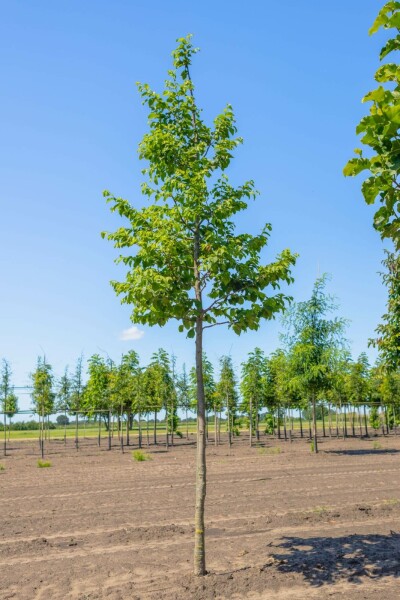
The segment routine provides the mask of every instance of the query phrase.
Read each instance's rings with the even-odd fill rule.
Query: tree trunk
[[[250,444],[250,448],[252,445],[252,425],[253,421],[252,408],[252,397],[250,397],[249,414],[249,432]],[[228,417],[229,419],[229,415],[228,413]]]
[[[315,395],[313,395],[312,398],[312,411],[313,427],[313,431],[314,453],[318,453],[317,429],[316,414],[316,402]]]
[[[284,436],[285,442],[287,439],[287,428],[286,421],[287,417],[286,412],[286,408],[284,408],[284,419],[283,423],[284,427]]]
[[[218,444],[218,418],[216,406],[214,404],[214,437],[215,435],[214,445],[217,446]]]
[[[364,418],[365,434],[366,437],[369,437],[368,427],[367,420],[366,410],[366,406],[364,404],[363,410],[364,414]]]
[[[256,439],[258,443],[259,441],[259,417],[258,402],[256,402],[256,420],[255,424],[256,434]]]
[[[108,416],[108,450],[111,451],[111,411],[109,411]]]
[[[78,434],[79,422],[78,418],[79,419],[78,413],[76,413],[75,424],[75,444],[77,452],[79,448]]]
[[[101,415],[102,414],[98,415],[99,422],[98,431],[98,445],[100,448],[101,442]]]
[[[157,411],[155,411],[154,414],[154,428],[153,430],[154,444],[157,445],[157,425],[156,427],[157,419]]]
[[[227,425],[228,439],[229,445],[231,448],[232,444],[232,440],[231,423],[229,408],[228,401],[227,402]]]
[[[6,423],[6,414],[4,411],[4,456],[7,456],[7,440]]]
[[[142,433],[141,418],[141,414],[139,410],[138,415],[138,445],[141,450],[142,447]]]
[[[329,435],[330,439],[332,436],[332,421],[331,406],[329,402],[328,407],[328,419]]]
[[[206,492],[206,433],[204,383],[203,378],[202,351],[202,339],[203,333],[202,324],[202,320],[198,317],[196,321],[196,370],[197,392],[197,444],[196,477],[195,523],[194,565],[194,574],[198,576],[206,574],[205,549],[205,530],[204,515]]]
[[[280,424],[280,407],[278,403],[277,410],[277,429],[278,439],[282,438],[281,437]]]
[[[189,438],[188,421],[188,411],[186,407],[186,410],[186,437],[187,441]]]
[[[301,410],[299,410],[299,414],[300,428],[300,435],[302,439],[303,437],[303,432],[302,419]]]

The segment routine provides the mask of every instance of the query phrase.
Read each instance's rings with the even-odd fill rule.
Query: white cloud
[[[137,326],[133,326],[125,330],[124,329],[120,335],[120,340],[124,341],[139,340],[144,336],[144,331],[139,329]]]

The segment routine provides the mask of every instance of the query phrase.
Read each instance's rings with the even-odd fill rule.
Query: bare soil
[[[67,447],[55,441],[48,444],[50,468],[38,469],[38,444],[24,442],[10,448],[9,456],[0,460],[6,469],[0,472],[0,598],[22,600],[100,600],[227,599],[234,600],[334,598],[388,600],[400,598],[400,442],[400,436],[380,437],[378,449],[373,439],[321,440],[320,453],[314,456],[306,439],[288,443],[261,440],[261,446],[250,449],[244,434],[231,448],[225,443],[218,447],[208,445],[207,534],[207,577],[195,578],[191,575],[194,501],[195,444],[182,442],[167,452],[161,444],[150,448],[151,461],[134,462],[129,451],[98,449],[94,440],[86,440],[76,452],[71,441]],[[277,446],[282,450],[277,454],[272,448]]]

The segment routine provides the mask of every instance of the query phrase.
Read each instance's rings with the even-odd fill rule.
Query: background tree
[[[227,427],[228,433],[229,443],[231,446],[232,440],[232,434],[234,434],[236,430],[236,415],[238,404],[238,399],[237,384],[231,356],[223,356],[220,360],[220,376],[215,390],[214,411],[216,414],[222,407],[226,408]]]
[[[139,84],[139,90],[149,110],[149,129],[139,147],[139,157],[147,161],[149,166],[143,171],[148,177],[141,190],[154,203],[138,210],[125,200],[104,192],[113,209],[128,221],[127,226],[107,235],[117,248],[135,248],[135,254],[121,255],[118,260],[128,268],[126,280],[112,283],[116,293],[122,296],[122,302],[133,305],[132,322],[164,326],[171,318],[180,321],[179,330],[196,339],[197,403],[197,450],[194,573],[198,575],[205,575],[204,512],[206,489],[206,429],[204,389],[202,368],[203,332],[207,328],[226,323],[237,334],[258,328],[262,318],[269,319],[284,308],[287,298],[283,292],[266,293],[266,288],[277,289],[282,282],[291,283],[290,269],[295,262],[295,256],[287,249],[270,265],[260,263],[260,251],[266,246],[271,228],[268,223],[259,235],[236,234],[233,217],[246,208],[248,199],[256,196],[252,180],[239,187],[231,186],[225,173],[232,159],[232,151],[243,141],[237,137],[233,111],[229,105],[215,118],[213,127],[207,126],[196,102],[190,70],[192,58],[196,51],[189,37],[179,39],[173,55],[173,70],[169,71],[164,91],[158,94],[146,84]]]
[[[190,387],[189,379],[186,370],[186,366],[184,362],[182,369],[182,373],[178,376],[177,381],[178,406],[183,410],[185,414],[186,426],[186,438],[189,439],[188,420],[188,413],[191,408],[191,404]]]
[[[389,371],[396,371],[400,366],[400,255],[397,253],[386,252],[386,258],[383,263],[387,270],[382,275],[382,279],[388,290],[387,312],[382,316],[383,322],[376,329],[377,337],[369,342],[378,348],[379,355],[382,366]]]
[[[361,149],[355,149],[356,157],[351,159],[344,168],[344,175],[354,176],[367,170],[368,175],[361,187],[366,204],[373,204],[378,200],[381,206],[374,215],[374,226],[384,238],[393,239],[396,249],[400,249],[400,183],[399,179],[400,167],[400,141],[398,133],[400,122],[400,71],[397,63],[389,62],[379,67],[375,74],[375,79],[380,85],[363,97],[363,102],[371,102],[369,114],[362,118],[356,130],[357,134],[362,134],[361,141],[368,151],[368,156],[364,156]],[[369,32],[371,35],[381,28],[394,31],[394,36],[387,41],[380,53],[381,60],[400,49],[400,2],[391,1],[386,3],[379,13]]]
[[[213,410],[217,400],[215,395],[216,389],[214,374],[214,367],[204,351],[202,353],[202,373],[204,396],[204,401],[206,424],[206,430],[205,432],[207,438],[208,436],[208,428],[209,412]],[[195,412],[197,409],[197,372],[195,367],[193,367],[190,372],[190,380],[191,382],[190,389],[192,401],[192,408]]]
[[[336,317],[332,319],[326,317],[338,308],[332,297],[325,293],[327,276],[325,275],[316,280],[310,300],[298,303],[290,307],[285,319],[286,331],[285,338],[291,353],[294,385],[305,393],[312,407],[313,415],[313,451],[318,452],[316,414],[316,401],[319,394],[329,388],[336,348],[344,345],[343,333],[345,325],[345,321]]]
[[[240,389],[242,398],[241,409],[245,411],[249,415],[250,445],[252,445],[253,432],[255,428],[257,441],[259,438],[259,430],[258,426],[260,409],[266,405],[267,392],[266,359],[264,352],[259,348],[255,348],[253,352],[249,353],[247,361],[242,363],[242,367]]]
[[[42,458],[44,453],[45,422],[54,411],[54,406],[56,395],[53,388],[54,384],[54,377],[51,365],[47,363],[45,357],[38,357],[36,370],[30,375],[32,383],[32,398],[35,411],[39,416],[40,423],[40,436],[39,441],[41,449]]]
[[[349,371],[346,380],[346,391],[348,400],[353,404],[353,407],[358,407],[363,406],[364,408],[369,401],[371,392],[370,373],[370,367],[366,353],[361,353],[356,362],[350,363],[349,366]],[[368,435],[365,417],[365,423],[366,435]],[[361,422],[360,424],[360,435],[361,433]],[[353,435],[354,433],[354,425],[353,427]]]

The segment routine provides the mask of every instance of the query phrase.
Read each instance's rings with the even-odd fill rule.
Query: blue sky
[[[372,226],[373,209],[363,204],[359,180],[344,179],[341,169],[357,144],[354,128],[367,109],[359,100],[372,86],[384,33],[369,37],[367,31],[382,3],[374,0],[338,0],[333,3],[310,0],[231,2],[136,2],[132,0],[36,2],[15,0],[2,3],[0,51],[2,76],[0,170],[1,183],[0,266],[2,285],[0,320],[0,356],[11,360],[16,385],[25,385],[38,355],[44,352],[58,375],[66,364],[73,366],[78,355],[104,351],[114,358],[133,347],[145,362],[160,345],[191,365],[194,344],[178,333],[176,323],[160,328],[139,327],[145,334],[138,340],[121,340],[121,332],[131,326],[129,308],[120,304],[108,282],[117,276],[112,245],[100,239],[100,231],[113,229],[120,223],[105,205],[101,191],[106,188],[139,206],[141,174],[136,147],[146,129],[146,114],[135,88],[135,81],[144,81],[161,90],[176,38],[192,32],[201,52],[196,56],[193,72],[199,102],[204,108],[205,119],[212,119],[228,102],[233,105],[240,134],[246,141],[237,153],[229,173],[234,184],[252,178],[262,194],[241,219],[240,226],[255,233],[264,221],[273,225],[267,260],[287,246],[300,254],[291,291],[297,301],[308,297],[318,271],[332,273],[329,290],[340,299],[340,313],[351,321],[348,332],[355,355],[364,350],[385,307],[385,292],[378,274],[384,246]],[[278,345],[279,322],[264,323],[259,331],[238,337],[224,329],[207,332],[206,349],[213,362],[230,351],[237,366],[256,344],[269,352]]]

